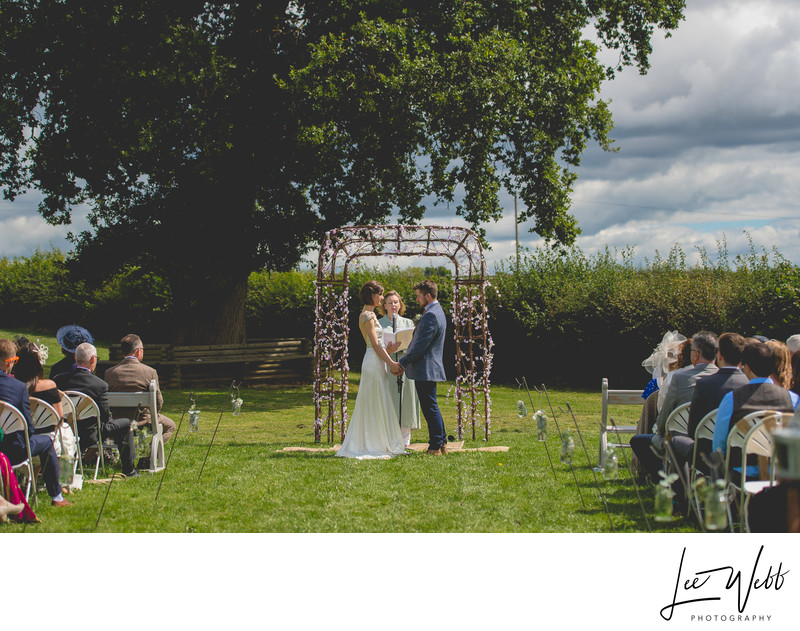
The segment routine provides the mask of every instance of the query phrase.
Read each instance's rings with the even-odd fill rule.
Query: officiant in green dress
[[[420,411],[418,398],[413,381],[403,375],[402,400],[402,415],[400,419],[401,429],[406,446],[410,444],[411,429],[420,429]],[[393,317],[396,317],[396,330],[414,328],[414,322],[408,318],[402,317],[405,312],[405,306],[398,292],[392,290],[385,293],[383,305],[384,316],[380,318],[379,323],[383,329],[393,330]],[[397,377],[387,372],[387,377],[394,402],[399,416],[401,404],[397,384]],[[406,353],[405,348],[392,355],[392,359],[396,361]]]

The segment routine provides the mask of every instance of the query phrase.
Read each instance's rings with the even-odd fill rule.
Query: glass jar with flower
[[[671,487],[674,482],[678,480],[678,475],[674,473],[667,474],[662,470],[658,472],[660,477],[662,478],[656,486],[654,502],[655,502],[655,521],[664,522],[672,521],[673,517],[673,499],[675,494]]]
[[[536,421],[537,425],[537,440],[542,442],[546,441],[547,437],[547,417],[545,413],[540,409],[535,412],[534,417]]]

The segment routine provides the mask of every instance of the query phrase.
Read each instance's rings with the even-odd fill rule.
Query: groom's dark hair
[[[438,288],[436,283],[431,280],[424,280],[416,285],[413,289],[418,290],[422,293],[430,295],[434,300],[437,299],[438,293]]]

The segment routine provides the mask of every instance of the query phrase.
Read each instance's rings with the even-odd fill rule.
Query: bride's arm
[[[396,362],[393,361],[386,350],[380,346],[375,328],[375,324],[376,318],[375,314],[368,311],[365,311],[360,318],[359,326],[373,349],[384,362],[391,367],[396,366]]]

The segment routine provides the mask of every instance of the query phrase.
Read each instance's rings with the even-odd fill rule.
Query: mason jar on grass
[[[615,447],[611,445],[608,445],[604,455],[602,467],[602,474],[604,478],[608,480],[617,478],[618,474],[618,458]]]
[[[565,429],[562,436],[562,447],[560,459],[563,464],[571,465],[573,461],[574,451],[575,447],[574,440],[569,429]]]
[[[704,521],[706,529],[710,531],[716,531],[725,530],[728,525],[728,510],[727,489],[724,480],[717,480],[714,484],[708,485],[705,491],[705,510]]]
[[[188,412],[189,416],[189,432],[197,432],[199,429],[199,421],[200,411],[193,406]]]
[[[655,520],[661,522],[673,521],[673,501],[674,493],[669,486],[665,486],[659,483],[655,489]]]
[[[75,458],[62,447],[61,453],[58,457],[59,471],[59,481],[60,485],[70,487],[73,482]]]
[[[146,458],[150,456],[151,436],[150,432],[146,426],[138,429],[136,436],[136,455],[141,458]]]

